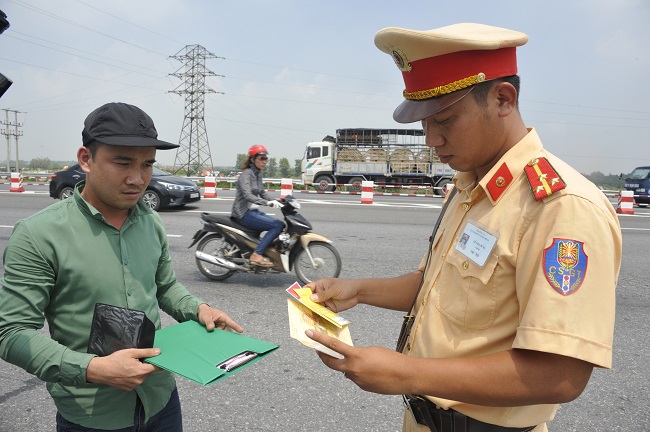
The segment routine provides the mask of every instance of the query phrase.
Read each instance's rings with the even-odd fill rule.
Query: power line
[[[151,33],[169,40],[173,42],[180,44],[178,45],[183,45],[183,43],[169,37],[169,36],[151,30],[134,23],[123,18],[89,4],[80,0],[75,0],[76,2],[84,5],[90,8],[103,13],[130,25]]]
[[[117,41],[127,45],[135,47],[139,49],[165,57],[167,55],[156,51],[118,38],[109,34],[101,32],[93,28],[83,25],[61,16],[31,5],[15,0],[7,0],[7,1],[34,11],[46,16],[71,25],[103,36]]]
[[[138,73],[147,76],[153,76],[142,72],[138,70],[133,70],[122,66],[109,63],[94,59],[78,54],[71,53],[64,50],[41,44],[17,37],[10,34],[8,37],[27,43],[43,47],[44,48],[87,60],[98,63],[117,68],[126,70],[133,73]],[[102,56],[98,56],[93,53],[56,43],[56,44],[37,37],[17,32],[11,32],[16,33],[39,40],[66,48],[96,56],[102,58],[143,69],[141,66],[127,63],[123,61]]]

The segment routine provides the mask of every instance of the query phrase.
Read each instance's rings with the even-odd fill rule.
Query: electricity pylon
[[[213,171],[213,165],[204,118],[204,94],[209,93],[219,93],[206,86],[205,80],[206,76],[221,76],[205,68],[205,59],[220,58],[209,52],[203,47],[199,45],[188,45],[171,58],[184,63],[175,73],[169,74],[185,81],[170,93],[185,95],[185,105],[184,120],[179,142],[180,146],[177,150],[174,165],[174,174],[184,170],[187,176],[200,175],[205,170]]]

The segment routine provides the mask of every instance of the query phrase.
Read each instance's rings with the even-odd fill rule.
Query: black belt
[[[404,402],[413,415],[417,423],[428,427],[433,432],[528,432],[533,430],[537,426],[532,426],[521,428],[505,427],[482,422],[451,409],[446,410],[438,408],[430,401],[422,396],[404,395]]]

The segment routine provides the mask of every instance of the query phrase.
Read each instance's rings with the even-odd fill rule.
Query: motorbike
[[[289,273],[293,269],[300,282],[304,284],[321,278],[336,277],[340,274],[342,265],[340,255],[330,240],[321,235],[312,232],[312,224],[298,212],[300,204],[291,194],[279,200],[282,205],[281,210],[284,217],[285,228],[266,250],[265,254],[273,264],[270,268],[251,264],[249,258],[259,243],[262,232],[245,227],[235,219],[227,215],[217,215],[204,212],[200,215],[203,227],[194,234],[190,248],[199,243],[195,252],[196,263],[201,273],[210,279],[220,281],[227,279],[236,273]]]

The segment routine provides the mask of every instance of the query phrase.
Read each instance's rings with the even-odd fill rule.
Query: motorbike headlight
[[[301,208],[301,204],[299,202],[294,200],[295,201],[291,201],[291,205],[296,209],[300,209]]]
[[[183,187],[179,185],[165,182],[159,181],[159,183],[167,189],[170,190],[176,190],[178,191],[183,190]]]

